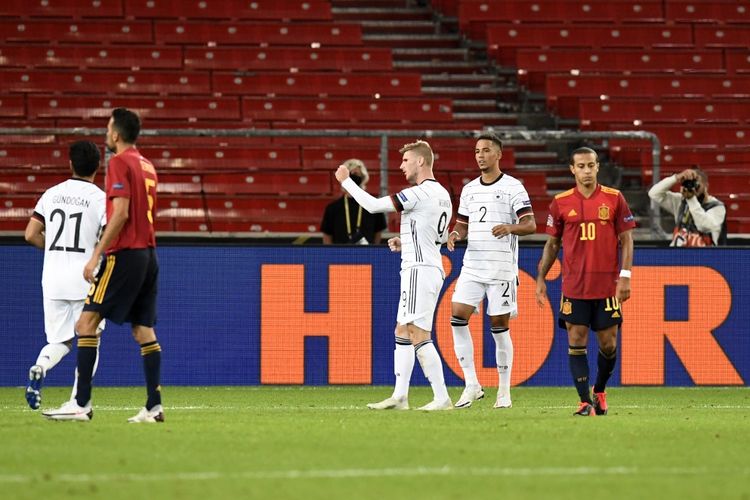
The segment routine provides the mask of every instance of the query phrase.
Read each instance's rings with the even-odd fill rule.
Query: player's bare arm
[[[538,264],[537,270],[536,287],[536,299],[537,303],[540,307],[544,307],[547,297],[547,288],[545,279],[547,274],[557,258],[561,245],[561,239],[550,236],[545,245],[542,256]]]
[[[453,229],[450,233],[446,245],[447,249],[451,252],[455,250],[455,242],[465,240],[468,234],[468,222],[464,220],[458,219],[455,224]]]
[[[84,279],[90,282],[94,280],[94,272],[102,255],[117,237],[127,221],[129,217],[129,210],[130,198],[116,197],[112,199],[113,211],[100,240],[94,250],[90,259],[84,268],[83,273]]]
[[[31,217],[25,230],[25,240],[32,245],[44,250],[45,242],[44,224],[36,218]]]
[[[632,230],[626,230],[618,236],[621,248],[621,269],[627,273],[622,273],[618,279],[616,289],[616,296],[620,302],[624,302],[630,298],[631,290],[631,277],[621,275],[626,274],[631,271],[632,265],[634,244],[633,243]]]
[[[532,234],[536,231],[536,223],[533,214],[526,214],[520,219],[518,224],[503,224],[497,225],[492,228],[492,235],[499,238],[511,234],[522,236]]]

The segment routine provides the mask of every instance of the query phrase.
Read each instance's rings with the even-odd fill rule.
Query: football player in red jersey
[[[596,151],[584,147],[574,150],[570,158],[570,169],[575,178],[576,187],[557,195],[550,204],[546,230],[549,236],[538,266],[536,297],[539,306],[544,305],[547,294],[545,277],[558,256],[561,245],[564,249],[562,264],[562,295],[558,323],[568,331],[570,369],[580,398],[579,408],[574,415],[588,416],[606,415],[608,409],[605,388],[616,362],[617,331],[622,322],[621,304],[629,298],[633,248],[632,230],[635,226],[634,218],[622,194],[618,190],[597,184],[599,165]],[[593,389],[593,400],[590,392],[587,347],[589,329],[596,331],[599,347],[597,376]]]
[[[154,213],[158,180],[153,164],[139,153],[135,145],[142,124],[136,112],[123,108],[113,110],[107,128],[106,147],[115,154],[110,160],[106,177],[106,198],[107,226],[89,261],[83,269],[83,277],[92,284],[81,315],[76,324],[76,334],[78,338],[78,363],[79,383],[76,399],[58,409],[43,413],[47,417],[57,420],[91,420],[93,413],[90,400],[93,365],[99,340],[94,330],[103,316],[118,324],[131,322],[133,337],[141,346],[147,391],[146,405],[129,421],[135,423],[163,421],[160,386],[161,349],[155,334],[157,283],[159,267],[155,249]],[[105,257],[97,273],[100,257]]]

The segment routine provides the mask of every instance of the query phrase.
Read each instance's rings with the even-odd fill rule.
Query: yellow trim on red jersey
[[[575,188],[572,188],[568,190],[557,194],[556,196],[555,194],[555,199],[558,199],[569,196],[573,194],[575,190]]]
[[[601,185],[601,191],[610,194],[617,195],[621,192],[620,191],[614,188],[609,187]]]

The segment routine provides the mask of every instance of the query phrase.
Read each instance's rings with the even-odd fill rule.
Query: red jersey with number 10
[[[562,239],[563,259],[562,268],[562,292],[565,297],[579,299],[601,299],[614,296],[620,268],[620,247],[618,238],[621,233],[635,227],[634,219],[624,197],[618,190],[599,185],[588,199],[576,188],[557,194],[550,205],[546,231],[550,235]]]
[[[134,249],[152,247],[156,247],[153,220],[156,202],[156,192],[158,180],[153,164],[141,155],[135,147],[131,147],[110,159],[106,176],[107,220],[111,220],[113,210],[112,199],[118,197],[129,198],[129,217],[115,241],[107,250],[108,254],[124,249]]]

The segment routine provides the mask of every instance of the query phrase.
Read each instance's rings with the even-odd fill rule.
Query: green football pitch
[[[612,388],[609,395],[610,415],[592,418],[572,417],[576,401],[573,388],[515,388],[513,409],[493,410],[494,390],[470,409],[430,413],[413,410],[376,412],[365,408],[365,404],[389,396],[390,387],[169,387],[164,389],[165,424],[126,424],[144,400],[142,388],[95,388],[94,419],[90,422],[51,422],[25,407],[22,388],[0,388],[0,497],[5,498],[264,498],[342,499],[439,498],[471,499],[566,498],[739,498],[750,499],[750,388]],[[43,394],[45,405],[62,402],[69,389],[46,388]],[[412,388],[411,403],[414,408],[429,401],[431,393],[427,387]],[[451,395],[456,401],[461,389],[451,387]]]

